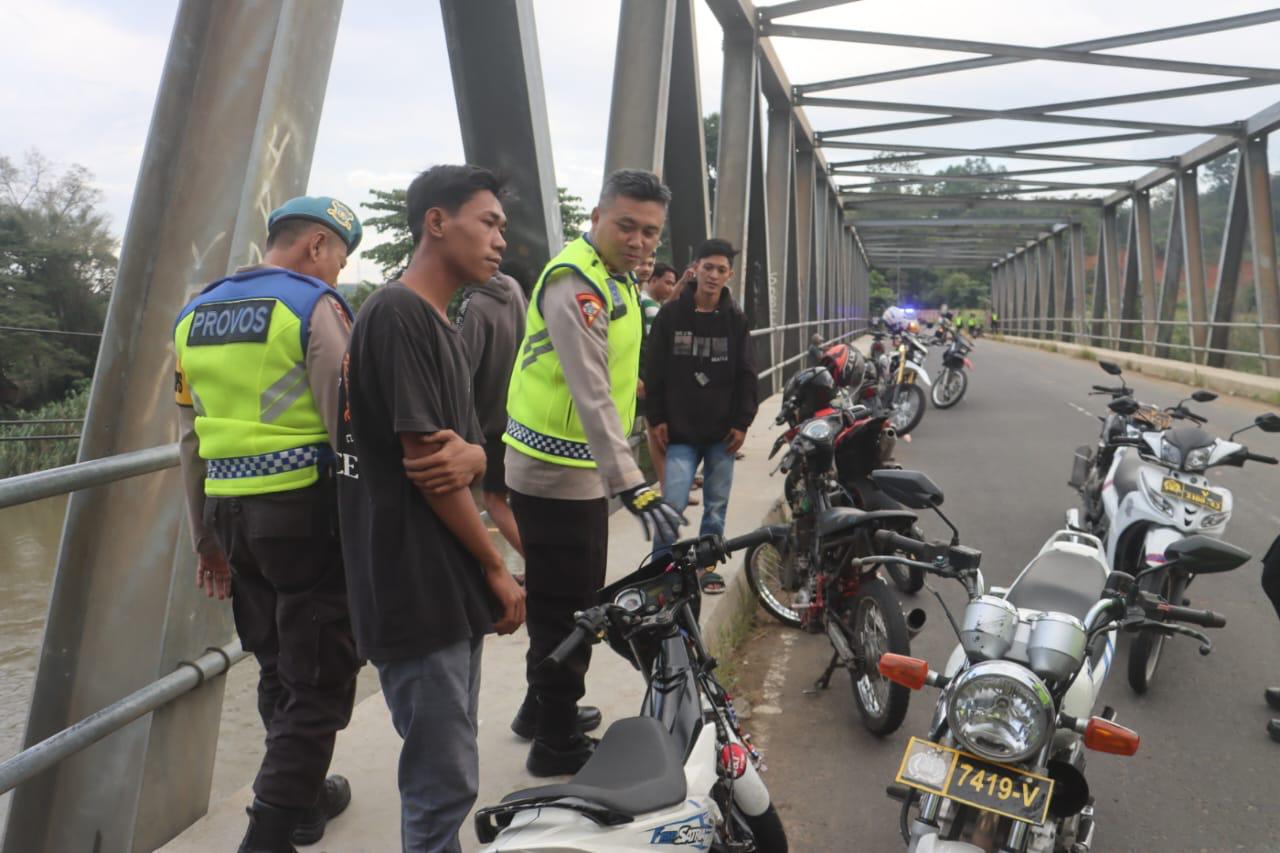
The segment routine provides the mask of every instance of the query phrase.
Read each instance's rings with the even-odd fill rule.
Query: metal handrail
[[[796,362],[808,357],[809,353],[805,351],[782,361],[764,371],[757,374],[757,380],[763,380],[775,373]],[[863,333],[867,330],[866,327],[860,327],[828,340],[824,342],[824,345],[835,343],[849,337]]]
[[[0,794],[6,793],[33,777],[196,688],[208,680],[224,673],[232,666],[248,656],[237,639],[221,647],[212,647],[196,660],[180,662],[174,672],[149,684],[78,722],[0,763]]]
[[[175,443],[95,459],[7,478],[0,480],[0,509],[82,489],[109,483],[178,466],[179,462],[179,444]]]
[[[801,322],[767,327],[759,329],[754,329],[749,332],[749,337],[756,337],[792,329],[849,322],[850,318],[836,318],[832,319],[827,319]]]
[[[1125,337],[1115,337],[1109,334],[1093,335],[1090,331],[1078,332],[1074,331],[1060,332],[1043,328],[1037,329],[1015,322],[1011,329],[1001,330],[1006,333],[1019,332],[1029,336],[1037,334],[1050,336],[1060,334],[1070,335],[1072,344],[1083,338],[1089,341],[1099,340],[1109,344],[1126,343],[1145,347],[1162,348],[1219,354],[1250,358],[1280,361],[1280,354],[1273,354],[1227,349],[1210,346],[1198,347],[1189,343],[1163,342],[1159,341],[1151,342]],[[1086,327],[1096,322],[1104,324],[1117,321],[1098,320],[1086,322]],[[1053,340],[1053,337],[1043,337],[1042,340]],[[1133,323],[1138,321],[1121,321],[1125,323]]]

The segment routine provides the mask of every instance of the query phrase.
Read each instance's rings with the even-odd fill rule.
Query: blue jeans
[[[404,853],[460,853],[459,831],[475,801],[478,791],[479,757],[476,736],[483,637],[459,641],[419,657],[375,663],[395,729],[403,739],[398,772],[402,811],[402,845]]]
[[[728,502],[733,479],[734,456],[722,441],[709,445],[671,444],[667,447],[663,497],[682,514],[686,509],[695,474],[701,462],[703,468],[703,487],[704,507],[699,534],[723,535]],[[655,551],[669,546],[672,542],[655,539]]]

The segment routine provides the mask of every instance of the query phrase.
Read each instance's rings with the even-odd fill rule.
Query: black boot
[[[536,730],[536,711],[527,700],[521,707],[511,724],[511,730],[519,737],[524,740],[533,740]],[[578,706],[576,714],[577,727],[579,732],[586,733],[597,729],[602,721],[602,715],[599,709],[593,706]]]
[[[332,775],[325,780],[321,795],[317,803],[305,812],[301,820],[292,832],[291,839],[295,845],[313,845],[322,839],[328,822],[343,812],[351,802],[351,791],[349,782],[344,776]]]
[[[1264,695],[1266,703],[1271,709],[1280,711],[1280,687],[1270,687],[1265,689]]]
[[[266,803],[256,798],[247,810],[249,818],[248,829],[238,849],[238,853],[298,853],[290,840],[291,833],[304,814],[305,810],[280,808]]]
[[[539,777],[563,775],[571,775],[577,773],[590,758],[598,741],[580,733],[575,733],[571,738],[559,741],[534,738],[525,766],[530,774]]]

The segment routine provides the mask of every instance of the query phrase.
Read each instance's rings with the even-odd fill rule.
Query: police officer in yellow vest
[[[339,368],[350,335],[351,311],[333,287],[348,255],[361,241],[361,224],[348,206],[332,198],[299,196],[270,214],[264,260],[208,286],[180,312],[175,328],[176,392],[182,427],[182,460],[194,543],[198,556],[197,583],[209,596],[230,597],[241,644],[259,661],[258,708],[267,731],[266,752],[254,784],[255,795],[240,853],[293,853],[294,845],[318,842],[327,823],[350,803],[350,786],[342,776],[326,777],[337,732],[349,723],[359,665],[352,636],[338,535],[333,471]]]
[[[626,442],[634,424],[643,318],[632,270],[655,250],[666,216],[671,191],[652,173],[624,169],[608,176],[591,218],[591,232],[571,242],[549,262],[532,292],[523,342],[518,349],[507,396],[506,481],[526,560],[526,613],[530,644],[527,659],[528,693],[511,727],[519,736],[534,739],[526,765],[537,776],[575,773],[591,754],[595,742],[584,734],[601,723],[598,709],[578,706],[590,657],[586,645],[561,667],[537,666],[573,629],[575,611],[594,605],[596,592],[604,583],[608,538],[608,498],[615,496],[639,518],[648,536],[658,532],[669,542],[685,519],[646,484]]]

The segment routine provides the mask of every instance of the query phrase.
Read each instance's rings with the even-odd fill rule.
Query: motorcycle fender
[[[931,388],[932,383],[927,372],[918,365],[908,362],[905,369],[912,372],[916,375],[918,381],[926,388]]]
[[[1144,540],[1142,555],[1143,562],[1147,565],[1161,565],[1166,562],[1165,551],[1171,544],[1184,538],[1184,534],[1177,530],[1165,527],[1157,527],[1153,526],[1147,530]]]

